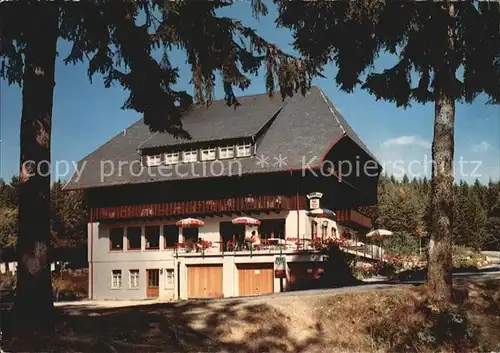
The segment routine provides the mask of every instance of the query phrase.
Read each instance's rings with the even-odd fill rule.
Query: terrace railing
[[[300,239],[294,238],[280,239],[277,238],[273,239],[262,239],[260,245],[255,245],[249,246],[249,244],[238,242],[229,241],[223,242],[216,242],[202,241],[189,245],[182,243],[178,243],[174,249],[176,255],[189,254],[199,254],[203,255],[231,253],[275,253],[285,251],[311,251],[318,250],[317,244],[315,244],[311,239]]]

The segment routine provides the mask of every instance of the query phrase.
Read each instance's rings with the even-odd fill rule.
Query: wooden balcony
[[[368,229],[372,228],[372,220],[368,217],[354,210],[337,210],[336,213],[337,223],[346,227],[354,229]]]
[[[182,217],[192,215],[205,215],[209,214],[213,215],[222,214],[244,212],[276,212],[288,210],[302,209],[306,208],[306,201],[304,197],[286,196],[256,196],[252,197],[238,197],[215,200],[191,201],[183,201],[155,204],[149,204],[100,208],[92,208],[92,216],[94,220],[105,220],[160,217]]]

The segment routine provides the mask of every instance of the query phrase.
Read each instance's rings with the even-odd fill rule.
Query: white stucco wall
[[[144,229],[147,223],[142,223],[142,250],[126,250],[126,231],[123,241],[123,251],[109,251],[109,224],[95,222],[88,225],[89,251],[88,256],[91,268],[88,281],[92,280],[93,286],[89,286],[89,298],[92,290],[93,299],[142,299],[146,297],[146,269],[160,269],[160,297],[172,297],[178,294],[178,283],[180,279],[180,298],[187,298],[187,275],[186,264],[198,264],[218,263],[223,264],[223,295],[228,297],[237,295],[238,287],[236,264],[257,262],[266,263],[273,263],[277,254],[232,255],[216,253],[203,257],[197,255],[175,258],[175,252],[171,249],[163,249],[162,227],[160,227],[160,250],[145,250],[145,244]],[[285,218],[285,237],[311,239],[311,219],[306,215],[307,211],[301,210],[268,214],[248,215],[261,220]],[[219,233],[219,223],[223,221],[231,221],[234,217],[226,216],[211,218],[200,218],[206,223],[199,229],[199,238],[212,242],[214,247],[218,249]],[[128,274],[131,269],[139,269],[139,289],[128,289]],[[122,289],[111,289],[111,274],[113,270],[122,270]],[[174,290],[167,291],[165,287],[166,269],[175,270],[175,279]],[[287,261],[311,261],[306,255],[299,256],[288,254]],[[328,220],[328,236],[332,227],[338,229],[337,234],[341,236],[341,231],[334,221]],[[280,291],[279,279],[275,279],[275,291]],[[318,219],[318,235],[321,231],[321,223],[325,219]],[[177,261],[180,265],[180,272],[177,274]],[[119,226],[127,226],[126,222]],[[136,222],[130,226],[138,226]]]
[[[180,272],[178,276],[180,280],[179,291],[179,299],[188,299],[188,284],[187,267],[191,265],[198,265],[219,264],[223,266],[222,273],[222,277],[223,293],[224,297],[234,297],[239,295],[238,290],[239,286],[238,279],[238,273],[237,264],[265,263],[274,265],[276,257],[281,256],[285,257],[287,263],[296,262],[314,262],[323,261],[323,255],[318,253],[298,254],[292,251],[284,251],[282,254],[278,253],[269,254],[261,253],[254,253],[250,256],[249,254],[226,254],[223,256],[207,256],[203,257],[198,255],[192,256],[181,257],[175,260],[179,263]],[[280,278],[274,278],[274,293],[280,292]],[[283,278],[283,289],[287,289],[288,280]],[[289,268],[287,265],[287,278],[289,278]]]

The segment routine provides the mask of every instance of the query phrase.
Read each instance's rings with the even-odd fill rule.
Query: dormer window
[[[236,148],[236,153],[237,157],[247,157],[251,156],[251,144],[247,144],[243,145],[238,145]]]
[[[165,160],[166,164],[175,164],[179,162],[179,152],[174,152],[172,153],[165,153]]]
[[[226,146],[224,147],[220,147],[219,150],[219,158],[222,159],[226,159],[233,158],[234,156],[234,146]]]
[[[148,155],[146,160],[147,166],[159,166],[161,163],[161,155]]]
[[[202,149],[201,152],[201,160],[204,161],[215,160],[216,156],[216,149],[214,148],[208,148],[206,149]]]
[[[192,162],[196,162],[198,158],[197,159],[198,151],[196,150],[191,150],[189,151],[184,151],[183,154],[183,162],[186,163]]]

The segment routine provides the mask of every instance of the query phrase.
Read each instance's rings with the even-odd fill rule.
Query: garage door
[[[300,290],[316,288],[320,286],[320,280],[322,275],[324,271],[323,267],[321,263],[309,262],[296,262],[294,263],[288,263],[289,268],[290,268],[288,284],[288,290]]]
[[[243,264],[237,265],[238,271],[238,280],[239,296],[268,294],[274,292],[274,274],[273,263],[269,264]]]
[[[188,298],[192,299],[203,298],[219,298],[223,297],[222,282],[222,265],[205,265],[201,266],[197,265],[198,266],[188,266]]]

